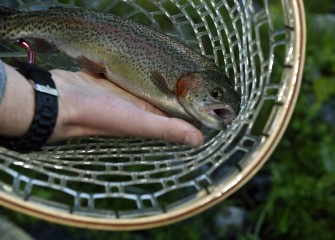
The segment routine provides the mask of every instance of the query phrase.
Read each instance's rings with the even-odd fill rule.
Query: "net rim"
[[[153,216],[130,219],[114,219],[96,218],[61,212],[51,208],[45,207],[35,203],[25,201],[4,193],[0,191],[0,205],[38,218],[53,222],[77,227],[90,228],[105,230],[135,230],[151,228],[165,225],[185,219],[205,210],[226,198],[236,191],[248,181],[262,167],[276,147],[285,131],[293,112],[298,96],[300,88],[305,55],[306,39],[306,32],[304,6],[302,0],[288,0],[292,10],[294,34],[293,35],[293,48],[294,52],[292,53],[294,65],[288,70],[291,80],[288,84],[287,89],[289,89],[288,97],[291,101],[286,101],[280,112],[271,127],[272,132],[258,150],[253,153],[249,158],[257,158],[253,163],[249,165],[239,174],[234,176],[229,182],[230,184],[222,184],[216,187],[209,195],[203,196],[199,196],[198,201],[193,202],[189,205],[159,215]]]

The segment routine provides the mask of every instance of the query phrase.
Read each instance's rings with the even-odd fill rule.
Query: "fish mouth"
[[[223,129],[227,129],[227,126],[233,122],[233,121],[237,116],[237,115],[233,109],[233,108],[227,105],[217,105],[213,106],[207,106],[205,109],[208,113],[216,118],[222,125]]]

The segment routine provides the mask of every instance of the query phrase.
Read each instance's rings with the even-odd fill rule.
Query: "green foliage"
[[[328,13],[332,10],[334,10],[334,1],[332,0],[322,0],[322,2],[317,1],[313,0],[303,0],[304,3],[306,11],[309,14],[317,14]]]
[[[316,100],[318,104],[322,104],[332,96],[334,96],[335,94],[335,90],[334,79],[333,79],[330,77],[324,76],[313,83],[313,87],[315,92],[316,98]]]
[[[335,127],[334,122],[325,119],[325,115],[329,114],[335,117],[335,109],[326,108],[326,104],[335,103],[335,50],[333,40],[335,36],[333,25],[322,22],[322,27],[314,22],[315,14],[323,13],[330,9],[333,1],[326,1],[321,4],[306,0],[308,31],[308,41],[306,54],[305,71],[299,99],[291,122],[280,144],[264,170],[270,171],[272,178],[272,189],[267,200],[258,206],[249,214],[250,222],[257,222],[250,226],[249,233],[240,239],[323,239],[335,239],[335,217]]]

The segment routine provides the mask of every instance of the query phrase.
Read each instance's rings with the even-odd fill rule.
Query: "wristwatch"
[[[27,133],[22,138],[13,138],[2,136],[0,136],[0,145],[12,150],[20,152],[24,152],[37,151],[43,147],[51,135],[55,127],[58,113],[58,92],[50,73],[48,71],[37,65],[23,62],[25,63],[20,63],[17,70],[26,77],[26,79],[32,83],[35,91],[35,114],[31,125]]]

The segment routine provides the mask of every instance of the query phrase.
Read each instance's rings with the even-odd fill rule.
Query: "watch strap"
[[[19,66],[18,71],[28,79],[33,84],[35,92],[35,114],[31,125],[27,133],[22,138],[9,138],[0,136],[0,141],[1,145],[13,150],[20,152],[26,152],[39,150],[47,141],[51,135],[56,124],[58,112],[58,93],[54,82],[50,73],[41,67],[35,64],[21,63]]]

